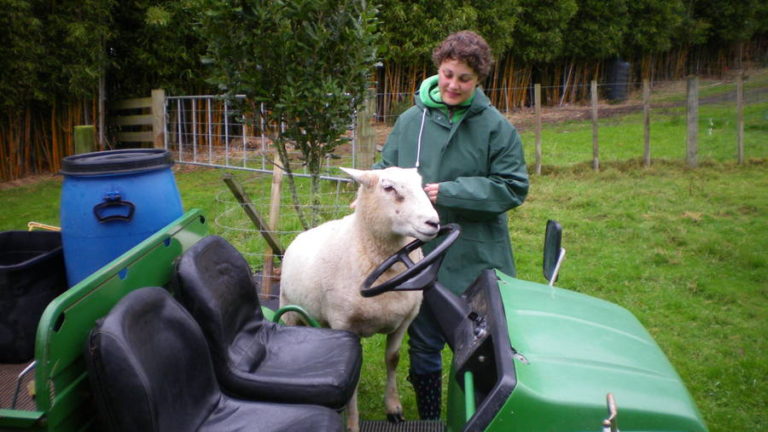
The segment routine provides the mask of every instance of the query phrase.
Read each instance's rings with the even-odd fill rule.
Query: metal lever
[[[560,248],[556,264],[551,277],[549,281],[549,286],[553,286],[557,278],[560,268],[565,257],[566,252],[565,248]]]
[[[614,397],[612,393],[608,393],[606,397],[609,414],[609,417],[603,421],[603,432],[619,432],[617,425],[616,418],[618,413],[616,403]]]
[[[35,368],[36,362],[37,361],[33,361],[19,374],[17,378],[15,391],[12,400],[11,409],[15,409],[18,400],[18,396],[20,392],[21,383],[25,375]]]

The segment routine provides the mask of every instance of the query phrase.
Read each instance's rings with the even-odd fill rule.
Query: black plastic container
[[[31,360],[34,356],[35,335],[40,317],[48,303],[67,288],[66,272],[63,257],[61,236],[59,232],[47,231],[9,231],[0,233],[0,363],[21,363]]]
[[[609,65],[609,70],[607,88],[607,96],[610,101],[615,102],[622,102],[628,98],[629,89],[630,63],[619,59],[617,59]]]

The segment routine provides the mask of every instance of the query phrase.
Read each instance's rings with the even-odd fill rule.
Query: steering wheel
[[[440,228],[436,237],[446,236],[444,240],[433,250],[419,261],[415,263],[410,259],[409,254],[426,243],[418,239],[413,241],[402,248],[379,265],[363,282],[359,292],[364,297],[370,297],[391,291],[401,291],[422,290],[429,286],[436,280],[438,271],[447,250],[456,240],[460,234],[460,226],[454,223],[444,225]],[[376,286],[372,286],[374,282],[397,262],[401,262],[406,266],[406,270],[394,277]]]

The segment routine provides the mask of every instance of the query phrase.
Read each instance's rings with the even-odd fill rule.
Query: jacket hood
[[[440,92],[438,86],[438,75],[434,75],[424,80],[421,84],[415,98],[415,103],[422,111],[426,108],[433,109],[439,109],[448,116],[449,108],[453,108],[442,102]],[[490,106],[490,100],[478,86],[472,96],[458,107],[463,109],[454,110],[452,121],[456,122],[466,114],[479,112]]]
[[[457,107],[455,106],[450,107],[446,104],[442,102],[438,85],[438,74],[428,78],[423,81],[415,98],[415,103],[421,110],[421,118],[417,141],[417,151],[415,165],[416,169],[420,167],[420,159],[422,144],[423,133],[428,109],[437,109],[443,112],[447,117],[451,118],[451,122],[455,124],[461,121],[464,117],[473,115],[482,111],[490,106],[490,101],[480,88],[475,88],[471,97]],[[453,113],[448,108],[454,108]]]
[[[439,75],[433,75],[422,82],[418,93],[420,98],[424,105],[430,108],[448,108],[448,105],[442,102],[440,91],[438,85],[439,79]],[[475,97],[476,91],[469,98],[458,106],[462,107],[466,107],[470,106]]]

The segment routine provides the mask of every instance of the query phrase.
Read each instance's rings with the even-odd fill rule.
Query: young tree
[[[235,1],[199,0],[202,8],[200,35],[207,44],[206,62],[210,64],[210,79],[227,95],[245,94],[251,106],[248,112],[265,116],[268,123],[283,126],[275,128],[272,139],[288,177],[295,207],[299,218],[306,229],[315,223],[314,211],[308,220],[302,211],[288,155],[288,146],[293,145],[299,150],[311,176],[310,202],[315,210],[319,207],[320,170],[325,157],[346,140],[344,136],[358,107],[362,104],[369,82],[369,75],[375,61],[375,9],[365,0],[295,0],[288,2],[248,0]],[[262,101],[269,108],[264,114],[258,108]]]

